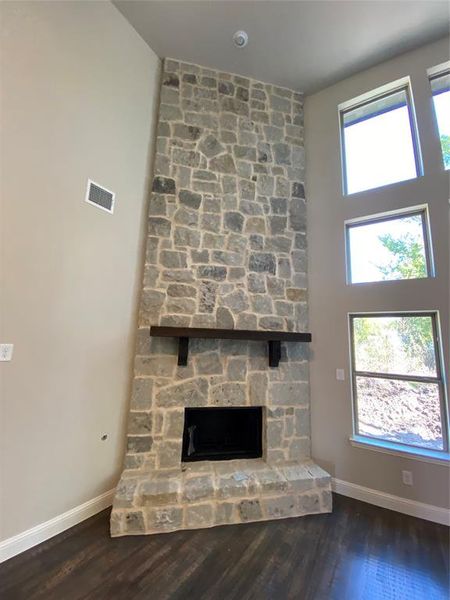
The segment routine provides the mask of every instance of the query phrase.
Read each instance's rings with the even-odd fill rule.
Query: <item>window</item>
[[[444,452],[448,450],[446,402],[439,350],[437,313],[418,313],[358,314],[350,315],[350,324],[355,433],[360,436],[418,448]]]
[[[433,275],[429,236],[428,217],[426,206],[392,214],[374,215],[370,217],[346,222],[347,278],[348,283],[356,283],[425,278]]]
[[[407,78],[340,105],[341,133],[341,140],[343,164],[344,193],[351,194],[414,178],[421,174],[420,154],[413,112],[409,82]]]
[[[444,165],[445,169],[450,169],[450,63],[446,63],[428,71],[429,74],[435,112],[438,128]]]

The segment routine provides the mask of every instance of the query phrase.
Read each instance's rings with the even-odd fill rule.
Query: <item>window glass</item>
[[[356,382],[358,404],[359,434],[388,441],[437,450],[443,450],[443,443],[438,384],[411,382],[377,378],[357,377]]]
[[[415,148],[415,134],[411,120],[411,107],[407,88],[403,88],[341,112],[345,179],[345,190],[347,194],[363,191],[414,178],[418,176],[417,161],[417,152]]]
[[[446,450],[447,446],[445,427],[445,403],[444,385],[439,367],[439,347],[437,343],[437,325],[435,313],[398,313],[390,314],[351,315],[352,370],[355,428],[358,435],[406,445],[437,450]]]
[[[424,278],[430,275],[428,267],[429,261],[427,250],[429,246],[425,240],[427,230],[424,210],[414,213],[397,215],[390,217],[375,217],[373,221],[365,219],[359,222],[347,224],[348,282],[355,283]]]
[[[390,374],[428,376],[436,376],[436,359],[434,353],[434,341],[432,321],[431,316],[415,316],[357,317],[353,318],[355,355],[355,370],[360,371],[367,371]]]
[[[443,159],[445,169],[450,169],[450,71],[430,78],[434,106],[439,133]]]

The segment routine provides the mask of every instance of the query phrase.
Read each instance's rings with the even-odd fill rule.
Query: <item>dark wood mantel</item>
[[[281,354],[281,342],[311,342],[312,337],[310,333],[291,332],[279,331],[264,331],[229,329],[197,328],[181,327],[156,326],[151,326],[150,331],[150,336],[155,337],[175,337],[179,339],[178,366],[187,366],[189,343],[189,338],[214,339],[226,339],[239,340],[262,341],[268,342],[269,352],[269,367],[278,367]]]

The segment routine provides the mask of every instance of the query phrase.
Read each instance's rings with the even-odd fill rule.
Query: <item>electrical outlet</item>
[[[2,343],[4,344],[0,344],[0,361],[10,361],[12,360],[13,350],[13,344],[12,344]]]
[[[402,480],[404,485],[412,486],[413,484],[413,476],[411,471],[403,470],[402,473]]]
[[[344,369],[342,369],[338,368],[337,370],[336,368],[336,380],[340,381],[344,381],[345,379],[345,373]]]

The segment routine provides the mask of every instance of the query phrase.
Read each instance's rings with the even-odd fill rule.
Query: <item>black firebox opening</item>
[[[217,460],[227,460],[245,458],[257,458],[262,456],[262,407],[228,407],[226,408],[185,408],[185,416],[183,438],[182,461]]]

